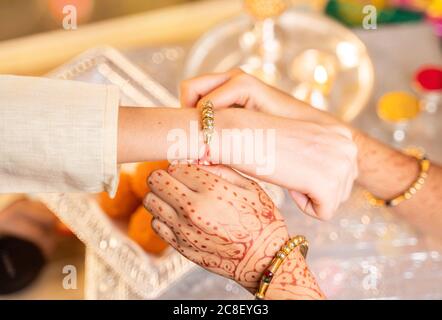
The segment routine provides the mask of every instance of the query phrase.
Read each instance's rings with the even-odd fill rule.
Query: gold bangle
[[[214,108],[213,103],[209,100],[207,100],[201,103],[201,126],[203,134],[204,144],[209,145],[213,136],[214,128]]]
[[[367,200],[372,206],[377,207],[394,207],[398,205],[403,201],[411,199],[423,186],[428,176],[428,172],[431,165],[430,161],[421,150],[415,148],[411,148],[406,150],[405,149],[405,153],[416,158],[419,163],[420,171],[418,177],[406,191],[400,195],[392,199],[388,199],[388,200],[376,198],[376,197],[367,191],[365,192],[365,196]]]
[[[268,288],[269,287],[274,275],[287,257],[295,248],[299,247],[300,251],[304,258],[306,258],[308,250],[308,242],[305,237],[301,235],[298,235],[287,241],[275,255],[269,266],[263,273],[260,283],[259,287],[254,297],[258,300],[264,299]]]

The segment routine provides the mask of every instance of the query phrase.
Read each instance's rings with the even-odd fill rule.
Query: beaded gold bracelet
[[[287,257],[295,248],[299,247],[300,251],[304,258],[306,258],[308,250],[308,242],[305,237],[301,235],[298,235],[287,241],[275,255],[268,268],[264,271],[257,291],[254,297],[258,300],[263,300],[272,280],[274,275]]]
[[[406,191],[400,195],[392,199],[388,199],[388,200],[376,198],[376,197],[367,191],[365,192],[365,196],[367,200],[372,206],[377,207],[394,207],[398,205],[404,201],[412,198],[423,186],[428,176],[428,172],[431,165],[430,161],[421,150],[415,148],[411,148],[406,150],[405,149],[405,153],[416,158],[419,164],[420,170],[418,177]]]

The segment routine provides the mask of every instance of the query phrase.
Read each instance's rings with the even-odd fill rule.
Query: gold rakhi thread
[[[212,139],[214,131],[214,110],[213,103],[209,100],[207,100],[202,103],[201,108],[201,123],[203,135],[204,143],[209,146]]]

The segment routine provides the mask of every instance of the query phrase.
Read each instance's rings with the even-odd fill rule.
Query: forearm
[[[168,132],[173,129],[180,129],[189,134],[189,122],[197,119],[197,115],[196,110],[187,109],[148,108],[124,107],[120,107],[119,113],[118,130],[118,162],[123,163],[162,160],[167,159],[167,152],[169,145],[167,138]]]
[[[358,162],[359,166],[359,176],[357,181],[362,187],[378,197],[384,199],[389,199],[401,194],[410,187],[417,177],[419,173],[419,168],[418,163],[415,158],[406,155],[364,134],[358,133],[355,140],[359,148]],[[436,236],[442,239],[442,168],[436,164],[432,163],[427,179],[422,189],[415,194],[412,199],[403,202],[396,207],[392,208],[393,212],[404,218],[428,235]]]
[[[180,149],[179,160],[195,160],[198,158],[200,149],[202,145],[202,138],[198,128],[199,118],[198,110],[190,108],[185,109],[120,107],[119,113],[118,130],[118,163],[122,163],[163,160],[168,158],[168,152],[172,146],[176,147],[180,143]],[[222,111],[217,113],[217,127],[222,128],[225,124],[225,117]]]

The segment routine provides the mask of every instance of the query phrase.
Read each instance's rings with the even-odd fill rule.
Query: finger
[[[152,229],[165,241],[174,247],[177,246],[177,239],[174,233],[169,227],[168,225],[156,218],[155,217],[152,221],[151,226],[152,224]]]
[[[145,196],[143,200],[143,204],[146,209],[151,212],[153,216],[160,219],[165,222],[173,229],[174,229],[177,223],[178,214],[170,205],[165,202],[160,198],[151,192]]]
[[[193,198],[194,192],[185,185],[173,177],[167,172],[163,170],[156,170],[149,176],[148,181],[151,191],[178,212],[188,205],[186,204],[189,203],[189,199]]]
[[[181,84],[180,96],[181,106],[188,108],[196,107],[197,103],[201,97],[206,95],[215,89],[222,85],[229,80],[236,74],[243,72],[238,69],[234,69],[230,71],[223,73],[215,73],[201,76],[187,80],[183,81]]]
[[[257,183],[245,177],[238,172],[230,168],[223,165],[212,165],[210,166],[198,166],[203,170],[211,174],[212,175],[217,176],[230,183],[242,188],[250,190],[254,190],[255,187],[259,187]]]
[[[202,253],[198,251],[199,250],[195,248],[190,246],[179,244],[174,248],[178,251],[185,257],[196,264],[201,265],[202,265],[203,262],[202,257]]]
[[[309,197],[302,193],[292,190],[289,191],[289,192],[291,196],[295,203],[302,212],[316,219],[319,219],[317,215],[313,206],[312,202]]]
[[[209,174],[198,167],[194,165],[186,164],[177,164],[169,166],[168,171],[171,176],[191,190],[198,192],[205,192],[210,185],[208,180]]]
[[[204,170],[205,166],[187,165],[170,166],[169,168],[170,174],[186,186],[191,189],[199,193],[211,193],[219,199],[223,198],[232,200],[237,198],[241,195],[245,195],[246,190],[251,190],[256,185],[257,189],[259,186],[250,182],[249,187],[245,189],[232,182],[233,181],[239,184],[245,185],[248,183],[248,179],[241,180],[237,173],[230,173],[231,180],[227,180],[217,175]],[[251,200],[257,200],[252,196],[254,193],[248,192]],[[221,168],[219,172],[224,172],[221,165]]]
[[[207,94],[201,96],[200,103],[210,100],[213,104],[214,108],[217,109],[228,108],[234,105],[238,105],[247,108],[253,108],[252,97],[252,82],[252,76],[247,75],[243,76],[241,75],[227,81],[222,85],[214,89]]]
[[[232,277],[233,275],[225,271],[225,269],[229,270],[230,263],[227,261],[230,259],[223,259],[217,254],[213,254],[207,249],[201,250],[194,246],[190,246],[186,244],[178,243],[179,244],[173,247],[178,251],[184,256],[191,261],[203,267],[208,270],[224,276],[228,276]],[[208,243],[203,242],[203,247],[207,248]]]

